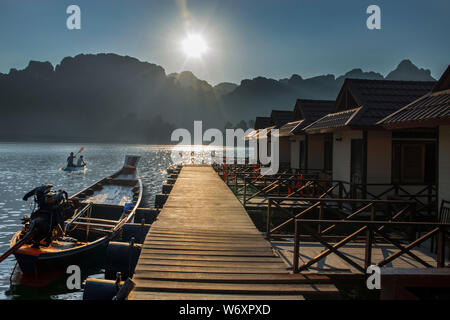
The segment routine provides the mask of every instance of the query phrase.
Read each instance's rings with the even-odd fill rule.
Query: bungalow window
[[[435,184],[436,152],[436,147],[434,143],[424,143],[402,142],[393,142],[392,169],[392,182],[398,184]]]

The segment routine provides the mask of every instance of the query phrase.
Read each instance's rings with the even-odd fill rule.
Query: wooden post
[[[371,264],[372,251],[373,235],[372,226],[369,225],[367,230],[366,233],[365,252],[365,258],[364,263],[366,271],[367,269]]]
[[[356,191],[354,182],[350,181],[350,197],[353,199],[357,198],[356,197]],[[354,212],[356,208],[355,207],[355,202],[351,202],[351,208],[352,212]]]
[[[427,199],[428,203],[427,202],[428,211],[427,209],[428,213],[428,216],[431,217],[432,215],[432,185],[428,185],[428,195]]]
[[[409,229],[411,230],[408,230],[410,239],[413,241],[416,239],[417,231],[417,227],[413,226]],[[408,219],[412,222],[415,222],[416,205],[415,201],[412,205],[411,203],[411,208],[410,219]]]
[[[299,221],[295,220],[294,242],[293,264],[293,273],[298,273],[299,271],[298,265],[299,261],[299,237],[300,239],[299,232]]]
[[[243,205],[245,209],[246,206],[246,201],[247,185],[246,178],[244,175],[244,186],[243,201]]]
[[[319,208],[319,216],[318,231],[319,235],[321,232],[321,225],[320,221],[323,220],[323,203],[321,200]]]
[[[389,202],[387,205],[387,220],[392,220],[392,206]]]
[[[270,230],[271,226],[271,211],[272,199],[269,199],[268,202],[267,212],[266,219],[266,238],[269,239],[270,239],[270,234],[271,234]]]
[[[443,227],[440,227],[439,230],[438,234],[437,247],[437,267],[440,268],[444,268],[445,266],[445,231]]]
[[[365,253],[365,258],[364,263],[366,271],[367,269],[371,264],[373,237],[373,233],[372,228],[369,224],[367,231],[366,232]],[[374,205],[372,202],[371,209],[371,221],[375,221],[375,214],[376,214]]]

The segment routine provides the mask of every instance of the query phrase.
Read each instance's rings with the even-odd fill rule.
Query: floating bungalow
[[[324,160],[331,158],[326,156],[327,151],[331,152],[331,148],[325,149],[323,146],[325,141],[332,141],[326,138],[330,135],[315,135],[309,138],[304,129],[308,125],[330,112],[335,101],[323,100],[298,99],[293,111],[281,110],[272,110],[270,117],[257,117],[255,123],[255,130],[245,138],[250,139],[256,138],[261,140],[268,139],[270,143],[271,130],[278,129],[280,164],[281,167],[304,171],[308,170],[308,163],[311,164],[311,169],[320,170],[331,170],[330,163],[332,162]],[[265,135],[259,130],[266,129]],[[330,147],[330,142],[324,144]]]
[[[250,134],[251,138],[270,140],[273,129],[278,129],[280,168],[300,172],[325,172],[331,182],[344,184],[353,199],[371,198],[376,199],[396,198],[403,199],[410,197],[423,200],[420,210],[426,210],[430,216],[438,210],[438,201],[450,198],[449,190],[450,182],[438,176],[449,176],[447,141],[450,137],[447,114],[449,71],[447,70],[439,81],[400,81],[353,79],[346,79],[335,101],[298,99],[293,111],[273,110],[270,117],[258,117],[255,122],[255,131]],[[417,105],[429,111],[420,113]],[[266,129],[266,134],[260,134],[261,128]]]
[[[281,110],[272,110],[270,118],[270,126],[267,130],[278,129],[279,131],[279,135],[281,130],[285,125],[293,120],[293,111]],[[291,160],[291,148],[289,138],[286,136],[279,136],[279,155],[280,167],[285,168],[289,168]]]
[[[299,169],[305,171],[309,169],[331,170],[330,162],[325,160],[330,158],[331,153],[326,156],[326,153],[331,151],[327,142],[327,135],[308,135],[304,129],[313,122],[329,113],[334,105],[334,101],[324,100],[319,100],[297,99],[293,114],[294,121],[289,122],[280,128],[279,134],[280,138],[287,137],[290,142],[290,167],[293,169]]]
[[[376,184],[378,189],[385,187],[380,185],[403,184],[421,184],[434,183],[435,174],[434,167],[435,148],[436,140],[435,129],[392,133],[376,123],[380,120],[430,91],[436,82],[346,79],[338,95],[332,112],[322,117],[309,125],[304,129],[310,138],[315,135],[322,135],[324,153],[326,169],[332,171],[332,180],[349,182],[352,186],[361,186],[355,189],[354,197],[364,197],[368,184]],[[420,157],[413,157],[407,152],[416,152],[408,148],[412,141],[419,144],[423,152]]]
[[[270,117],[256,117],[254,126],[254,130],[250,132],[247,136],[244,137],[245,140],[256,139],[258,139],[260,132],[261,129],[264,129],[270,126],[270,121],[271,121]],[[256,158],[259,163],[259,149],[257,144],[257,149],[255,150],[256,154]]]
[[[270,143],[271,129],[279,129],[287,123],[292,120],[293,116],[293,112],[284,110],[272,110],[270,117],[256,117],[254,131],[251,132],[244,138],[248,140],[251,139],[257,139],[261,141],[258,143]],[[290,163],[290,146],[288,138],[284,138],[280,140],[280,166],[285,167],[289,167]],[[256,151],[257,153],[257,158],[259,163],[259,146]],[[270,152],[270,149],[267,151]]]
[[[391,131],[393,138],[408,135],[415,138],[407,141],[393,143],[393,172],[396,172],[392,179],[401,180],[437,183],[439,204],[445,199],[450,200],[450,74],[450,65],[431,91],[381,120],[378,124]]]

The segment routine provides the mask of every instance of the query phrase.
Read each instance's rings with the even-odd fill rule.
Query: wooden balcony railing
[[[432,223],[410,222],[386,221],[359,221],[337,220],[317,220],[295,219],[295,230],[293,264],[293,272],[296,273],[306,270],[313,265],[322,260],[328,255],[333,253],[362,273],[365,273],[368,267],[373,264],[382,267],[388,264],[402,256],[407,255],[427,268],[433,267],[431,264],[425,261],[416,254],[412,252],[412,249],[417,247],[425,241],[437,235],[438,243],[436,267],[441,268],[445,267],[445,243],[449,235],[450,223]],[[326,249],[316,256],[300,265],[299,263],[301,232],[307,233],[316,241],[322,244]],[[340,249],[349,242],[353,241],[360,235],[365,235],[364,264],[363,266],[350,256],[346,255]],[[323,225],[328,224],[335,226],[342,225],[354,227],[350,233],[337,243],[331,243],[324,236],[330,229],[330,227],[318,232],[317,224]],[[373,262],[372,250],[375,240],[375,235],[379,236],[389,243],[396,247],[398,250],[387,257]],[[395,239],[388,231],[393,228],[410,229],[420,229],[424,234],[408,241]]]
[[[223,165],[215,165],[217,173],[222,176],[244,206],[252,206],[251,199],[260,199],[256,208],[263,209],[268,205],[268,197],[274,196],[290,198],[295,197],[305,197],[316,198],[321,197],[345,199],[390,200],[410,200],[416,202],[416,214],[423,221],[432,222],[437,220],[437,190],[435,185],[407,185],[374,183],[366,184],[357,184],[339,180],[330,180],[331,174],[318,170],[297,170],[294,174],[291,169],[281,170],[277,175],[263,176],[258,173],[261,166],[247,165],[227,165],[225,171]],[[332,188],[332,192],[327,192],[328,188]]]
[[[352,219],[363,219],[367,216],[370,216],[370,220],[381,220],[380,218],[390,221],[403,220],[408,219],[410,222],[415,220],[416,203],[414,201],[396,200],[378,200],[356,199],[345,199],[329,198],[324,196],[317,198],[298,198],[276,197],[269,197],[266,219],[266,236],[269,240],[273,235],[273,233],[280,230],[290,224],[293,224],[296,219],[309,217],[314,218],[313,213],[315,212],[320,222],[325,218],[326,211],[340,217],[342,221],[348,221]],[[288,218],[276,226],[272,226],[272,211],[275,209],[286,214]],[[336,226],[331,226],[322,231],[322,225],[318,222],[318,232],[328,233],[333,230]],[[411,238],[416,230],[408,230]],[[303,204],[299,205],[300,201]],[[294,212],[297,208],[297,213]]]

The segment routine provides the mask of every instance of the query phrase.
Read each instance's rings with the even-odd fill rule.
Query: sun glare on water
[[[195,34],[191,34],[186,37],[186,39],[184,39],[182,43],[182,47],[184,52],[188,58],[200,58],[208,51],[208,47],[205,40],[204,39],[201,35]]]

